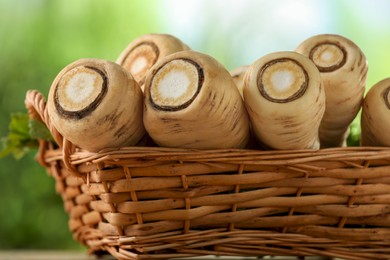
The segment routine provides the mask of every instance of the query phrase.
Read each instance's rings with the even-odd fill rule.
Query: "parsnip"
[[[154,141],[160,146],[204,149],[227,148],[244,148],[249,138],[249,120],[240,94],[227,70],[213,58],[207,55],[192,51],[184,51],[167,56],[157,63],[147,75],[145,83],[145,99],[144,122],[147,131]]]
[[[242,97],[243,95],[244,78],[246,71],[247,71],[249,66],[240,66],[230,71],[230,73],[241,95]]]
[[[149,69],[158,61],[162,58],[168,55],[176,52],[191,49],[179,39],[171,35],[165,34],[147,34],[137,38],[128,45],[119,56],[116,62],[125,68],[129,72],[130,72],[141,87],[142,91],[144,88],[144,84],[145,76]]]
[[[320,136],[321,148],[331,147],[346,146],[346,141],[349,131],[349,126],[360,110],[365,89],[368,66],[365,56],[358,46],[348,39],[339,35],[323,34],[311,37],[300,44],[296,51],[308,57],[314,62],[321,73],[325,89],[326,97],[326,107],[324,116],[319,129]]]
[[[363,104],[361,120],[361,145],[366,146],[390,146],[390,81],[390,77],[375,84],[368,92],[364,99]]]
[[[318,129],[325,109],[325,95],[320,74],[317,68],[309,59],[302,55],[294,52],[275,52],[264,56],[254,62],[250,67],[245,77],[244,92],[244,100],[251,120],[253,131],[261,146],[272,149],[319,149]]]
[[[80,59],[64,68],[56,77],[50,89],[47,106],[50,119],[54,127],[67,139],[76,145],[87,150],[96,151],[109,147],[117,147],[136,144],[145,134],[143,123],[143,95],[138,85],[131,75],[116,63],[97,59]]]

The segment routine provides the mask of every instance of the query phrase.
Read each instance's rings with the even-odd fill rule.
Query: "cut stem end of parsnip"
[[[150,89],[150,98],[153,105],[158,109],[168,111],[174,111],[183,109],[190,105],[191,103],[196,97],[200,89],[203,82],[203,72],[198,64],[190,60],[184,59],[177,59],[168,62],[159,68],[152,78]]]
[[[141,84],[143,84],[144,77],[146,73],[156,62],[159,56],[159,49],[154,43],[150,42],[144,42],[131,49],[124,60],[122,65],[125,69],[131,73],[135,80]]]
[[[306,72],[302,65],[293,59],[284,58],[273,60],[265,64],[259,72],[258,77],[258,84],[259,90],[263,97],[273,102],[282,103],[293,101],[303,95],[306,90],[308,83],[308,77]]]
[[[346,52],[344,48],[334,43],[320,43],[311,49],[309,57],[316,65],[320,72],[329,72],[334,71],[338,69],[344,65],[346,61]]]
[[[73,69],[64,74],[55,89],[55,105],[60,115],[70,118],[77,118],[79,119],[91,113],[99,104],[103,98],[107,90],[107,79],[104,73],[96,68],[81,66]]]

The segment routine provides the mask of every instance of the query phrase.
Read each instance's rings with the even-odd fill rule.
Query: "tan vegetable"
[[[390,146],[390,81],[390,77],[375,84],[368,92],[364,99],[362,111],[361,122],[361,145],[366,146]]]
[[[295,50],[310,58],[316,65],[320,71],[322,76],[326,95],[326,110],[319,129],[320,136],[321,148],[342,146],[346,146],[346,141],[349,131],[349,126],[356,116],[360,109],[365,89],[368,66],[365,56],[356,44],[344,37],[338,35],[325,34],[313,36],[305,41]]]
[[[213,58],[207,55],[192,51],[185,51],[170,55],[157,63],[148,74],[145,83],[145,100],[144,123],[149,134],[159,146],[205,149],[224,148],[244,148],[247,143],[249,135],[249,120],[242,99],[228,71]]]
[[[145,132],[142,121],[143,113],[143,95],[136,81],[122,67],[115,63],[97,59],[81,59],[67,66],[58,74],[51,86],[48,99],[48,112],[52,123],[59,132],[68,140],[82,148],[92,151],[98,151],[104,148],[111,147],[129,146],[134,145],[144,136]]]
[[[145,76],[149,69],[158,61],[162,58],[168,55],[176,52],[190,49],[189,47],[176,37],[166,34],[148,34],[141,36],[130,43],[120,55],[116,62],[125,68],[129,72],[130,72],[141,87],[142,91],[144,88],[144,84]]]
[[[276,52],[264,56],[254,62],[250,67],[245,77],[244,94],[244,99],[252,124],[253,132],[262,146],[272,149],[319,149],[318,131],[319,125],[325,109],[325,95],[320,74],[317,68],[309,59],[302,55],[294,52]]]
[[[236,68],[231,71],[230,72],[231,75],[241,95],[242,96],[243,96],[244,78],[245,74],[249,67],[250,66],[241,66]]]

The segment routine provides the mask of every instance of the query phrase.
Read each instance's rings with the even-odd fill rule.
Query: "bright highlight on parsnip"
[[[390,146],[390,139],[387,134],[390,130],[390,79],[382,80],[372,88],[364,99],[368,66],[364,54],[356,44],[343,36],[327,34],[313,36],[303,41],[294,51],[286,50],[267,54],[254,60],[253,64],[244,64],[230,72],[213,57],[193,50],[179,39],[168,34],[146,34],[132,41],[119,56],[116,63],[99,59],[81,59],[67,66],[58,74],[51,87],[48,100],[48,112],[53,125],[65,138],[82,149],[96,152],[102,149],[146,144],[143,140],[152,139],[147,145],[196,149],[250,148],[263,149],[315,149],[345,146],[350,125],[363,105],[362,122],[362,145],[379,146]]]

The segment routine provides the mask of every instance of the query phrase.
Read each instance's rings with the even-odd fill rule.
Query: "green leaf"
[[[38,140],[40,139],[50,141],[54,141],[49,131],[44,124],[39,121],[35,120],[30,120],[28,115],[24,113],[16,113],[11,115],[11,119],[9,125],[9,132],[7,136],[0,139],[2,147],[0,151],[0,158],[11,154],[17,159],[21,158],[33,148],[39,148]]]
[[[46,126],[45,124],[40,121],[36,120],[29,120],[29,134],[32,139],[39,140],[39,139],[48,141],[53,142],[54,140],[50,132]]]
[[[11,120],[9,125],[9,129],[10,133],[22,139],[28,139],[29,137],[29,125],[28,127],[29,118],[27,114],[21,113],[15,113],[11,115]]]

